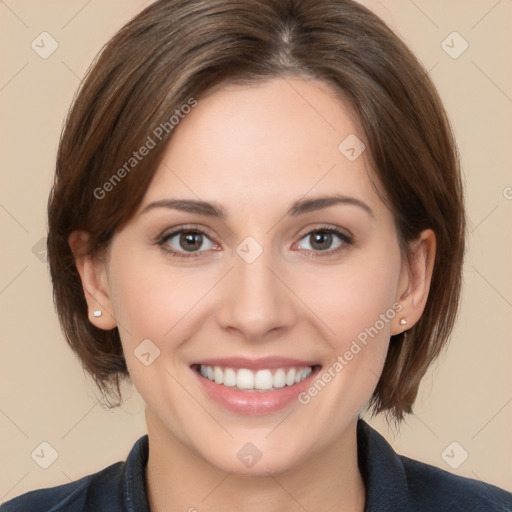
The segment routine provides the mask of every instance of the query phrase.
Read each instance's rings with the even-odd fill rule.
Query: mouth
[[[258,416],[278,412],[291,405],[298,402],[298,397],[311,383],[321,369],[321,365],[317,362],[278,357],[270,357],[257,360],[246,358],[211,359],[196,362],[190,365],[207,397],[217,403],[223,409],[235,414],[247,416]]]

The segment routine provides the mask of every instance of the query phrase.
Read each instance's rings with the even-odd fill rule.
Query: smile
[[[227,367],[223,368],[219,366],[197,365],[196,369],[204,378],[221,385],[240,391],[274,391],[287,386],[289,387],[299,383],[311,375],[313,368],[312,366],[291,368],[262,369],[255,371],[245,368],[236,369]]]
[[[276,413],[295,404],[299,404],[298,397],[310,384],[312,379],[316,378],[321,368],[317,361],[312,360],[308,361],[276,356],[257,359],[239,357],[219,358],[197,361],[190,366],[206,396],[224,410],[240,415],[249,416],[257,416]]]

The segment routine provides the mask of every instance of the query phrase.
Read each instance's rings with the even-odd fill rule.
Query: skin
[[[287,79],[277,78],[251,86],[224,86],[199,99],[198,105],[178,126],[137,214],[113,239],[103,259],[86,256],[87,233],[75,231],[68,240],[75,254],[94,326],[107,330],[119,325],[123,347],[132,380],[145,401],[150,450],[147,473],[147,484],[151,510],[254,510],[363,511],[365,487],[357,466],[356,424],[359,412],[373,393],[385,360],[390,336],[414,325],[422,314],[427,298],[435,250],[435,234],[427,229],[412,245],[415,256],[409,263],[402,261],[393,216],[372,188],[370,176],[382,193],[366,152],[351,162],[338,149],[339,143],[352,133],[369,146],[350,107],[324,82],[296,77]],[[306,406],[296,401],[280,412],[256,417],[226,411],[206,395],[189,365],[202,358],[241,356],[251,357],[280,356],[319,360],[324,370],[349,349],[354,338],[398,302],[403,308]],[[169,255],[155,241],[158,236],[192,224],[208,232],[196,259]],[[330,194],[334,191],[364,201],[373,213],[353,204],[339,204],[295,217],[284,214],[295,200]],[[224,220],[162,207],[141,212],[150,202],[172,198],[206,200],[223,207],[228,215]],[[319,249],[308,232],[334,226],[353,234],[352,245],[334,235],[331,244]],[[150,366],[142,365],[133,352],[142,340],[148,338],[162,351]],[[264,251],[253,263],[246,263],[235,250],[248,235],[254,238]],[[263,456],[251,469],[243,466],[236,454],[248,441],[257,446]],[[166,246],[188,255],[177,235]],[[96,308],[105,311],[98,319],[91,314]],[[408,319],[405,327],[399,324],[400,317]]]

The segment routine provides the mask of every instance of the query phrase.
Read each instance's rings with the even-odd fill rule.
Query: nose
[[[278,333],[282,334],[293,326],[297,320],[296,305],[294,301],[294,294],[287,285],[283,273],[271,260],[265,250],[256,261],[249,263],[236,256],[233,269],[229,274],[228,279],[225,284],[221,307],[218,311],[218,321],[222,328],[245,338],[250,341],[262,341]]]

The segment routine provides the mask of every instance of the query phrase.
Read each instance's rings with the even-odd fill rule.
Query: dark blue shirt
[[[358,463],[366,489],[366,503],[365,512],[484,512],[489,511],[512,512],[512,494],[498,487],[472,479],[457,476],[435,467],[396,454],[386,440],[363,420],[359,419],[357,425]],[[148,502],[145,481],[145,473],[148,457],[148,436],[144,435],[135,443],[125,462],[118,462],[96,473],[70,483],[51,488],[32,491],[11,500],[0,507],[1,512],[150,512]]]

